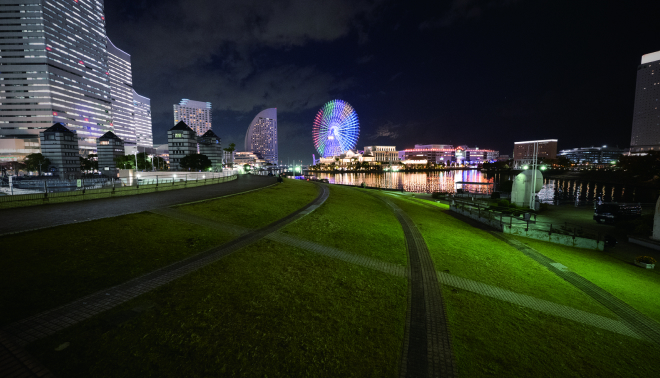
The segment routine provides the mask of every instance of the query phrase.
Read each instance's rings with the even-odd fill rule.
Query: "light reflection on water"
[[[354,173],[313,173],[319,178],[327,178],[330,183],[349,185],[360,185],[363,181],[366,186],[403,190],[410,192],[423,193],[442,192],[455,193],[458,188],[469,192],[489,194],[494,190],[498,190],[498,183],[513,179],[515,175],[503,174],[488,175],[478,170],[452,170],[448,171],[414,173],[410,172]],[[650,187],[622,184],[600,183],[577,179],[552,179],[544,178],[544,188],[538,193],[541,201],[547,203],[573,203],[584,204],[591,203],[600,196],[604,202],[633,202],[652,204],[657,198],[656,191]],[[461,184],[457,182],[469,182],[494,183],[494,185],[477,185]]]
[[[490,194],[493,189],[493,185],[485,185],[463,184],[458,182],[468,182],[493,183],[493,178],[486,178],[486,174],[476,170],[454,170],[450,171],[430,172],[415,173],[411,172],[358,173],[316,173],[317,178],[327,178],[330,183],[348,185],[360,185],[364,182],[366,186],[393,189],[402,189],[408,192],[423,193],[442,192],[455,193],[457,189],[462,189],[474,193],[479,193]]]

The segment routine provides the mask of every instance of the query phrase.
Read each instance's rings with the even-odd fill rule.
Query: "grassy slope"
[[[547,300],[597,314],[614,318],[614,314],[587,295],[515,249],[486,231],[475,228],[443,212],[428,208],[416,202],[405,200],[397,200],[397,204],[413,219],[426,241],[431,255],[438,270],[448,270],[451,274],[485,283],[516,292]]]
[[[151,376],[168,377],[197,376],[266,376],[270,377],[327,376],[383,377],[396,375],[405,318],[407,284],[405,280],[285,246],[271,241],[263,240],[218,262],[134,300],[124,306],[33,344],[27,348],[57,376],[76,377],[136,377]],[[122,312],[145,303],[154,303],[156,307],[119,326],[110,325]],[[54,348],[64,342],[71,342],[71,347],[55,353]]]
[[[324,205],[305,218],[304,222],[297,222],[285,228],[283,232],[325,245],[337,248],[355,254],[364,255],[400,265],[407,265],[406,247],[402,229],[392,211],[385,203],[372,195],[368,191],[361,189],[331,185],[329,198]]]
[[[520,377],[651,377],[658,367],[648,363],[648,356],[660,353],[660,348],[652,344],[472,293],[444,286],[443,293],[446,303],[460,375],[470,377],[493,376]],[[553,275],[521,254],[519,259],[497,239],[450,216],[409,201],[398,201],[420,227],[435,261],[454,274],[499,286],[514,285],[513,290],[598,313],[603,309],[598,304],[595,312],[590,298],[563,282],[550,279]],[[530,274],[516,274],[515,269],[520,269]],[[447,205],[436,205],[441,209],[447,209]],[[487,244],[481,244],[480,239],[488,240]],[[473,263],[488,269],[470,266]]]
[[[567,266],[572,271],[584,277],[653,319],[660,322],[660,307],[658,300],[660,296],[660,275],[609,256],[602,252],[565,246],[526,238],[519,237],[518,239],[548,257]]]
[[[177,207],[178,210],[223,223],[228,223],[249,228],[257,228],[262,227],[299,209],[315,199],[318,194],[318,189],[315,184],[305,181],[285,179],[284,183],[271,187],[241,195]]]
[[[6,236],[2,238],[0,260],[0,325],[23,318],[41,311],[55,307],[97,291],[123,282],[230,240],[231,235],[149,213],[139,213]]]
[[[536,311],[464,291],[453,292],[445,285],[443,293],[451,326],[454,349],[458,362],[460,376],[467,377],[625,377],[657,377],[658,365],[652,356],[660,355],[660,348],[656,345],[549,315]]]

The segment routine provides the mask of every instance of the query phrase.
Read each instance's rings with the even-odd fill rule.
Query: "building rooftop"
[[[73,134],[73,132],[60,123],[55,123],[50,127],[43,131],[46,132],[58,132],[69,133]]]
[[[651,53],[647,54],[646,54],[642,56],[641,64],[649,63],[652,62],[660,60],[660,51],[659,51]]]
[[[185,122],[181,121],[178,123],[172,128],[169,130],[176,130],[189,131],[193,131]]]
[[[202,135],[203,138],[208,137],[215,138],[219,139],[219,137],[211,130],[209,130]]]
[[[121,138],[120,138],[113,133],[114,132],[108,131],[102,136],[98,139],[113,139],[120,140],[121,142]]]

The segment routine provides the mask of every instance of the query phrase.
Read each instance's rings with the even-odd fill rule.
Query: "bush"
[[[656,264],[657,261],[652,257],[650,256],[638,256],[635,260],[636,262],[650,264]]]
[[[497,203],[498,206],[503,207],[509,207],[510,201],[506,199],[500,199]]]
[[[510,203],[509,206],[511,208],[515,208],[513,209],[517,208],[517,205],[514,203]]]

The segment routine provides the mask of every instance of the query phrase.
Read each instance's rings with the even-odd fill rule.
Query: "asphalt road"
[[[276,183],[276,177],[245,175],[239,175],[237,180],[229,182],[204,186],[114,198],[109,198],[66,203],[0,210],[0,235],[81,222],[139,212],[185,203],[209,199],[260,188]]]

